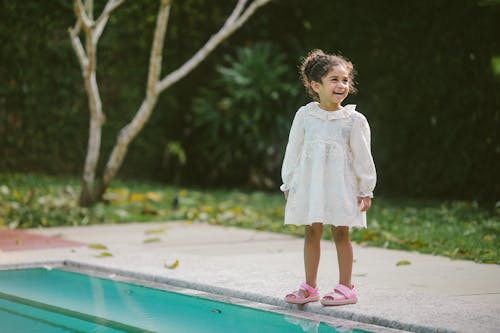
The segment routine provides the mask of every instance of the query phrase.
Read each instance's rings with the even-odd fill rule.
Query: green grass
[[[178,188],[144,183],[115,181],[107,193],[107,203],[101,203],[90,209],[76,206],[80,181],[70,178],[66,179],[43,176],[12,174],[0,174],[0,226],[13,228],[44,227],[67,225],[85,225],[103,223],[121,223],[143,221],[160,221],[183,220],[271,231],[301,236],[304,227],[283,226],[284,199],[281,193],[245,192],[234,190],[205,190]],[[483,207],[476,202],[460,201],[430,201],[377,198],[368,214],[368,229],[357,229],[352,232],[352,239],[356,242],[368,245],[442,255],[453,258],[474,260],[478,262],[500,264],[500,207]],[[180,205],[175,211],[172,207],[172,201],[178,194]],[[324,238],[331,238],[331,234],[327,231]]]

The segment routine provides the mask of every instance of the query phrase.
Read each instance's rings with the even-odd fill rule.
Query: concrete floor
[[[302,250],[303,239],[274,233],[223,227],[199,223],[165,222],[161,223],[140,223],[27,230],[37,235],[54,236],[64,240],[88,244],[99,243],[107,246],[107,250],[92,249],[87,246],[74,246],[32,250],[0,252],[0,267],[13,267],[25,264],[67,260],[80,265],[157,277],[162,281],[177,285],[273,305],[289,310],[297,310],[415,332],[500,332],[500,266],[480,264],[468,261],[453,260],[443,257],[354,245],[354,261],[353,282],[357,287],[360,301],[355,305],[325,308],[318,303],[310,304],[302,308],[286,304],[283,300],[284,295],[296,289],[304,279]],[[332,241],[323,241],[318,283],[321,293],[329,292],[335,285],[338,279],[336,253]],[[164,264],[171,264],[177,260],[179,264],[176,269],[166,269]],[[404,266],[395,266],[400,260],[407,260],[412,264]],[[111,257],[97,257],[103,250],[112,253]],[[144,242],[158,237],[160,241]]]

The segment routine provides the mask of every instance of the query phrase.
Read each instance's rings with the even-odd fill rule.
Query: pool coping
[[[43,268],[50,269],[54,268],[101,277],[105,278],[179,293],[252,308],[265,311],[269,311],[296,318],[316,322],[320,321],[338,329],[346,330],[358,329],[376,333],[385,332],[395,333],[402,332],[420,332],[424,333],[433,332],[447,333],[455,332],[446,329],[409,324],[374,316],[362,315],[339,309],[332,314],[322,307],[311,308],[287,304],[284,300],[279,298],[246,292],[168,277],[128,270],[84,263],[72,260],[49,260],[20,263],[0,264],[0,270],[31,268]]]

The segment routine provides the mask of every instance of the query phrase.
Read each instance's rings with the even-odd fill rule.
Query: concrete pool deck
[[[160,277],[162,281],[183,287],[197,289],[279,306],[288,309],[298,309],[297,306],[288,305],[282,300],[285,294],[296,289],[303,278],[302,239],[280,234],[197,223],[165,222],[161,223],[140,223],[42,229],[31,229],[26,231],[39,235],[56,237],[66,241],[88,244],[104,244],[108,249],[96,249],[76,244],[65,247],[0,252],[0,266],[20,266],[27,264],[63,261],[67,260],[82,265]],[[355,261],[353,272],[353,282],[358,286],[359,302],[355,305],[326,308],[317,303],[308,305],[299,310],[414,332],[500,332],[500,265],[485,265],[467,261],[453,260],[443,257],[363,246],[353,244]],[[338,275],[335,250],[332,241],[323,241],[318,283],[322,295],[334,287]],[[165,264],[171,265],[177,260],[180,264],[174,269],[165,268]],[[396,262],[408,260],[410,265],[397,266]],[[109,252],[112,256],[98,257],[103,252]]]

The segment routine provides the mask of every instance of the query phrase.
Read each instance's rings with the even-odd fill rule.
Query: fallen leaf
[[[144,240],[143,243],[148,243],[159,242],[162,240],[159,238],[148,238]]]
[[[147,235],[153,234],[157,234],[164,233],[166,231],[166,227],[160,227],[162,228],[152,229],[146,230],[144,233]]]
[[[492,241],[495,237],[495,235],[485,235],[484,238],[485,241]]]
[[[411,262],[407,260],[400,260],[402,261],[398,261],[396,264],[396,266],[400,266],[411,265]]]
[[[146,198],[146,196],[140,193],[135,193],[131,195],[130,200],[133,202],[141,202],[145,200]]]
[[[175,262],[173,264],[169,265],[170,264],[165,264],[165,267],[168,269],[173,269],[177,268],[179,264],[179,260],[175,260]]]
[[[97,249],[102,250],[107,249],[107,246],[106,246],[102,244],[94,243],[95,244],[90,244],[88,247],[92,249]]]
[[[205,206],[201,206],[200,209],[205,212],[208,213],[212,213],[214,212],[214,208],[210,206],[206,205]]]
[[[162,195],[160,193],[154,192],[147,192],[145,196],[146,196],[146,198],[152,201],[157,202],[161,201],[162,199]]]
[[[143,205],[141,210],[142,214],[149,215],[156,215],[158,214],[158,210],[147,203]]]
[[[95,257],[109,257],[114,256],[109,252],[101,252],[100,254]]]
[[[123,188],[119,188],[117,189],[108,189],[104,195],[103,196],[103,200],[107,202],[113,203],[121,203],[127,201],[130,193],[128,189]]]

